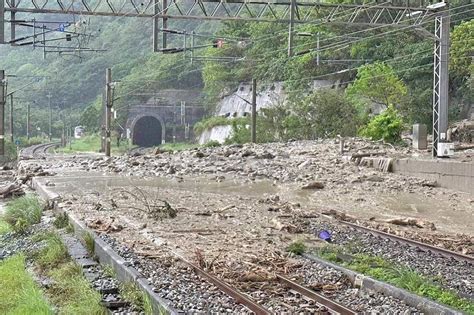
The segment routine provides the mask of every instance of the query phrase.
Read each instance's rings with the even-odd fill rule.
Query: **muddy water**
[[[425,196],[412,193],[396,192],[392,194],[371,193],[361,196],[350,194],[335,193],[329,189],[318,190],[314,191],[301,189],[300,185],[276,185],[269,181],[244,182],[240,180],[234,180],[227,177],[221,182],[217,182],[215,177],[188,177],[181,181],[175,178],[171,179],[161,177],[149,179],[114,176],[108,176],[98,173],[87,174],[81,173],[69,173],[68,176],[60,176],[49,178],[56,185],[47,188],[59,194],[70,193],[75,194],[100,193],[114,188],[141,187],[152,187],[158,189],[171,189],[186,192],[197,193],[211,193],[225,195],[236,195],[258,199],[277,194],[282,200],[301,204],[304,209],[335,209],[346,212],[354,216],[367,219],[374,216],[379,219],[384,219],[398,217],[415,217],[435,223],[438,229],[451,232],[455,231],[470,234],[474,234],[472,226],[474,211],[474,203],[468,203],[461,207],[454,207],[452,201],[446,198],[439,198],[435,196]]]
[[[218,183],[216,180],[203,177],[186,178],[183,182],[176,179],[159,178],[149,179],[143,179],[131,177],[103,176],[75,176],[73,177],[55,177],[50,179],[54,182],[55,186],[50,189],[58,193],[72,193],[86,190],[90,192],[93,191],[100,191],[117,187],[153,187],[158,189],[162,188],[181,190],[189,192],[210,192],[224,195],[229,194],[257,197],[266,195],[277,194],[280,190],[278,186],[274,186],[270,181],[264,181],[245,183],[238,181],[226,180]]]

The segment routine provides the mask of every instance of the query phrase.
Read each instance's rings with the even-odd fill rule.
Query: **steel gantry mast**
[[[71,14],[87,16],[139,17],[153,19],[153,50],[167,52],[167,28],[170,19],[267,22],[285,23],[289,25],[288,44],[288,55],[293,55],[293,34],[295,24],[348,25],[367,27],[387,26],[413,29],[417,28],[427,33],[421,26],[434,18],[435,26],[433,104],[433,156],[439,156],[438,145],[446,140],[448,124],[448,91],[449,27],[450,19],[447,3],[441,2],[426,6],[427,0],[412,1],[405,0],[366,4],[328,3],[310,0],[145,0],[140,3],[136,0],[97,0],[92,3],[87,0],[74,1],[60,0],[43,0],[40,4],[35,0],[0,0],[0,43],[5,43],[5,13],[11,12],[11,36],[15,36],[15,13],[54,14]],[[11,37],[10,42],[16,39]]]
[[[443,8],[444,9],[439,15],[435,16],[435,36],[434,59],[433,95],[433,136],[432,151],[434,158],[443,154],[439,148],[439,144],[447,141],[448,119],[449,73],[448,69],[449,51],[450,21],[449,11]]]

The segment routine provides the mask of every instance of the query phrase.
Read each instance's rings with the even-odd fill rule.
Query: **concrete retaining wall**
[[[430,180],[434,180],[442,187],[467,192],[474,195],[474,163],[460,162],[449,160],[429,160],[401,159],[392,161],[391,172],[405,174]]]

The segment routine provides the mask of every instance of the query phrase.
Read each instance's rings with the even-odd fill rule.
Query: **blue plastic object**
[[[320,238],[328,242],[331,242],[331,236],[330,232],[326,230],[322,230],[319,234],[319,238]]]

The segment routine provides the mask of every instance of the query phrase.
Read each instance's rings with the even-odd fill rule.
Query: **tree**
[[[394,143],[399,141],[401,133],[404,127],[403,120],[396,109],[391,105],[380,114],[372,118],[368,125],[360,131],[361,136],[369,137],[375,140],[383,140],[387,142]]]
[[[86,132],[96,132],[98,131],[100,126],[101,112],[101,101],[99,97],[95,102],[91,104],[82,111],[80,118],[80,124],[84,127],[85,127]]]
[[[364,105],[369,106],[370,102],[384,105],[388,107],[390,105],[398,105],[402,103],[403,98],[407,93],[407,88],[404,83],[395,73],[392,67],[382,62],[376,62],[376,63],[365,65],[359,68],[355,82],[347,90],[348,95],[352,96],[358,99],[366,100]]]
[[[454,71],[456,75],[465,78],[471,76],[474,71],[472,60],[472,57],[474,53],[474,19],[463,23],[455,27],[451,35],[450,62],[449,67]]]
[[[305,98],[303,102],[294,105],[293,109],[296,116],[300,118],[300,130],[303,138],[307,139],[316,138],[333,137],[338,135],[345,136],[351,136],[355,135],[357,128],[357,113],[354,106],[345,96],[342,90],[322,89],[314,92]]]

